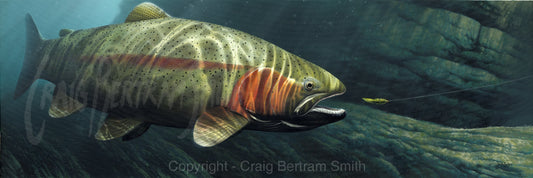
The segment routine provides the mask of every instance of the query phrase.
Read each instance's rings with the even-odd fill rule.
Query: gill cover
[[[289,109],[294,103],[294,96],[302,88],[298,86],[295,81],[296,80],[285,77],[275,70],[268,68],[259,68],[247,72],[235,85],[228,105],[229,109],[242,115],[250,119],[249,114],[265,116],[286,116],[291,114]]]

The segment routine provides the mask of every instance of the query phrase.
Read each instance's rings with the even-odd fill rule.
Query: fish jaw
[[[332,75],[328,73],[329,75],[329,86],[324,86],[324,91],[318,93],[312,94],[309,95],[300,101],[296,107],[294,111],[297,117],[302,116],[306,114],[312,110],[318,103],[329,98],[330,98],[344,94],[346,92],[346,88],[344,84],[342,82]]]

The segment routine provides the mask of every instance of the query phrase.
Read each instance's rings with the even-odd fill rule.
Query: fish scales
[[[50,56],[51,61],[44,71],[45,79],[52,81],[65,81],[70,84],[80,80],[79,87],[84,88],[95,86],[109,94],[112,87],[104,85],[114,83],[128,81],[153,85],[156,95],[153,97],[160,98],[160,94],[172,93],[171,97],[183,96],[187,89],[194,87],[209,88],[206,92],[214,94],[209,101],[209,105],[219,104],[223,101],[228,102],[231,91],[224,91],[222,86],[233,86],[239,77],[253,66],[272,66],[283,74],[289,77],[292,70],[306,70],[295,66],[299,66],[296,60],[285,60],[285,56],[297,57],[268,42],[242,32],[217,25],[189,20],[172,18],[165,18],[152,21],[144,21],[106,26],[92,29],[76,31],[62,38],[51,41],[45,48],[45,55]],[[160,64],[166,61],[181,61],[176,65],[169,67]],[[192,61],[197,61],[193,68],[188,64]],[[174,106],[180,108],[183,103],[176,102]],[[199,75],[202,80],[194,80],[186,78],[197,78]],[[111,73],[106,77],[100,75]],[[102,64],[112,64],[111,67]],[[206,81],[221,81],[214,83]],[[217,66],[207,68],[205,66]],[[142,74],[140,76],[130,74]]]

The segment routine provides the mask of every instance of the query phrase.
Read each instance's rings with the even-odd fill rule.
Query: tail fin
[[[39,32],[31,15],[26,13],[26,46],[25,57],[22,69],[20,74],[18,80],[14,96],[15,99],[21,96],[32,84],[38,77],[36,77],[37,69],[40,63],[41,59],[41,50],[44,40],[41,36]]]

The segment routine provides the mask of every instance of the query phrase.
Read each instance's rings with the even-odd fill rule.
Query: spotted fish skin
[[[41,58],[44,67],[39,77],[57,84],[65,83],[67,95],[91,107],[107,112],[120,114],[153,124],[177,127],[186,127],[190,121],[197,118],[210,108],[220,106],[249,120],[256,118],[252,116],[292,117],[306,113],[322,98],[309,98],[310,95],[322,93],[329,95],[343,93],[345,88],[342,82],[325,70],[264,40],[237,30],[210,23],[170,17],[164,17],[123,23],[76,31],[66,34],[63,30],[61,38],[44,41],[35,53]],[[307,83],[313,83],[313,91],[305,88]],[[307,98],[309,103],[302,103]]]

